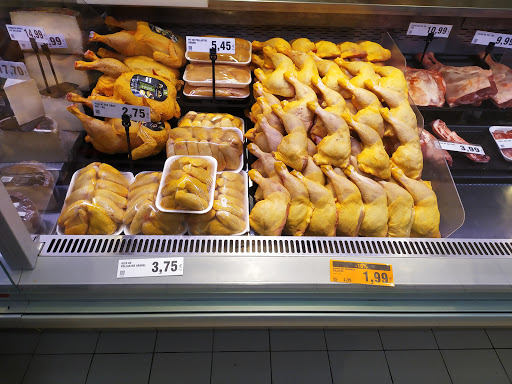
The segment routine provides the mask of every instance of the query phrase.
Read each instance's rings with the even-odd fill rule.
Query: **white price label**
[[[0,179],[3,183],[7,183],[12,181],[13,177],[5,176],[1,177]]]
[[[506,34],[502,34],[477,30],[473,38],[472,44],[487,45],[492,42],[495,43],[495,47],[508,48],[512,48],[512,35]]]
[[[123,115],[126,114],[130,117],[130,120],[135,121],[150,122],[150,108],[148,107],[128,105],[109,102],[93,100],[93,111],[95,116],[103,117],[118,118],[122,118]]]
[[[445,150],[459,152],[476,154],[481,155],[485,155],[485,153],[483,149],[480,145],[470,144],[462,144],[450,142],[443,141],[439,141],[440,147]]]
[[[216,53],[222,53],[235,54],[235,39],[233,38],[208,37],[186,36],[187,47],[187,51],[192,52],[204,52],[209,53],[211,48],[216,48]]]
[[[37,43],[47,43],[48,40],[43,28],[39,27],[12,25],[6,24],[7,30],[11,39],[11,40],[24,41],[30,41],[30,38],[34,38]]]
[[[427,36],[433,32],[435,37],[448,38],[453,26],[451,25],[436,24],[418,23],[411,22],[407,31],[407,35],[421,36]]]
[[[49,34],[48,36],[47,34],[48,42],[48,47],[51,49],[66,48],[68,47],[65,39],[63,34]],[[32,48],[31,43],[28,41],[20,41],[18,42],[22,50],[31,50]],[[43,43],[38,43],[38,46],[40,49]]]
[[[0,77],[4,78],[17,79],[26,80],[30,79],[28,72],[24,63],[22,62],[0,61]]]
[[[117,274],[117,278],[149,277],[154,276],[179,276],[183,275],[183,263],[184,265],[183,257],[168,257],[166,258],[144,259],[137,259],[119,260]]]
[[[500,149],[508,149],[512,148],[512,139],[495,139],[495,140],[497,144]]]

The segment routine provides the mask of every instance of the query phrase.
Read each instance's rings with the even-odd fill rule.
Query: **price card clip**
[[[482,59],[484,62],[486,58],[490,53],[491,53],[496,44],[495,42],[489,42],[485,50],[485,53]]]
[[[215,62],[217,59],[217,51],[215,47],[211,47],[213,48],[210,48],[210,52],[209,57],[212,62],[212,89],[213,103],[215,103],[216,97],[215,82],[216,84],[215,77]]]
[[[432,41],[433,41],[435,33],[436,32],[432,31],[426,36],[425,41],[425,45],[420,61],[420,65],[422,65],[423,60],[429,46]]]
[[[122,116],[122,124],[125,129],[126,137],[127,138],[128,154],[129,160],[132,161],[131,146],[129,131],[129,129],[131,125],[131,121],[129,116],[125,113]]]

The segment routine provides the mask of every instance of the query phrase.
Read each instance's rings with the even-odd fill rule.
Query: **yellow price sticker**
[[[360,284],[386,286],[394,286],[393,272],[391,264],[364,263],[358,262],[348,261],[330,260],[330,281],[333,282]]]

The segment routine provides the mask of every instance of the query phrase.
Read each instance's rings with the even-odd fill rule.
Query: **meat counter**
[[[110,165],[127,174],[162,171],[165,154],[132,153],[132,160],[121,154],[103,154],[112,150],[112,139],[85,142],[79,120],[71,120],[71,114],[52,118],[79,128],[45,129],[35,137],[33,146],[13,152],[24,160],[33,160],[36,154],[52,177],[43,190],[52,189],[41,215],[42,224],[31,245],[29,235],[20,229],[18,213],[1,204],[6,233],[13,233],[14,241],[4,240],[4,257],[13,282],[19,292],[8,297],[6,302],[21,303],[31,300],[25,308],[13,304],[7,313],[23,314],[24,324],[58,327],[73,312],[78,326],[106,326],[110,320],[122,318],[130,326],[203,326],[212,324],[277,325],[359,325],[504,324],[510,319],[504,303],[509,301],[510,239],[508,165],[488,133],[489,126],[510,125],[511,111],[497,108],[487,99],[481,106],[419,107],[418,121],[425,120],[425,128],[438,117],[469,143],[479,144],[492,161],[476,164],[462,154],[454,153],[451,176],[441,156],[444,168],[425,168],[435,181],[452,189],[445,195],[434,187],[442,205],[446,239],[259,236],[221,236],[180,235],[156,236],[126,234],[98,235],[56,235],[58,217],[67,194],[74,192],[72,174],[92,163],[96,177],[104,171],[105,178],[114,179],[118,174],[99,164]],[[406,35],[409,22],[453,25],[449,39],[435,38],[428,47],[442,63],[456,66],[480,64],[477,53],[486,47],[469,44],[476,30],[488,29],[488,19],[476,18],[474,8],[455,15],[450,7],[433,9],[397,7],[391,15],[387,6],[292,4],[285,9],[278,3],[250,4],[212,1],[208,9],[185,9],[96,6],[92,8],[78,5],[80,24],[69,21],[65,29],[45,30],[46,34],[63,35],[68,47],[48,55],[44,47],[26,47],[23,54],[15,44],[4,41],[4,58],[24,63],[29,73],[42,73],[32,79],[54,105],[52,111],[61,115],[66,102],[57,103],[51,92],[72,93],[75,103],[86,97],[95,86],[109,88],[108,79],[98,80],[98,74],[71,70],[75,61],[86,67],[97,59],[91,51],[81,55],[88,47],[99,53],[106,46],[79,43],[109,33],[98,13],[108,14],[111,28],[130,28],[115,21],[138,19],[172,30],[173,36],[200,36],[212,34],[262,42],[278,36],[287,41],[306,37],[311,41],[382,41],[390,35],[411,66],[419,66],[413,57],[425,48],[425,37]],[[332,260],[387,264],[393,266],[394,288],[332,282],[329,266]],[[179,107],[183,113],[225,113],[241,119],[248,130],[253,124],[246,114],[255,100],[228,100],[190,99],[178,90],[171,118]],[[182,258],[182,275],[123,277],[119,275],[120,261],[145,260],[162,263],[168,258]],[[493,18],[493,32],[506,34],[511,11],[479,10],[480,14]],[[161,83],[170,90],[184,73],[169,70]],[[490,54],[497,60],[508,60],[505,49],[497,47]],[[30,25],[31,19],[11,20],[6,14],[4,24]],[[124,66],[140,69],[148,60],[124,61]],[[243,148],[243,169],[256,160]],[[70,109],[81,121],[90,121],[84,110]],[[157,128],[145,130],[158,144]],[[109,67],[110,74],[125,70],[121,66]],[[250,192],[251,208],[255,203],[253,186]],[[47,149],[53,143],[59,150],[44,150],[42,142]],[[95,300],[97,292],[104,296],[102,303]],[[382,22],[374,27],[374,17],[380,17]],[[5,96],[14,103],[21,98]],[[465,211],[460,210],[459,194]],[[410,17],[411,8],[419,14]],[[68,84],[58,83],[62,76]],[[137,147],[137,137],[130,142]],[[179,126],[175,120],[169,128]],[[9,325],[20,326],[16,320]]]

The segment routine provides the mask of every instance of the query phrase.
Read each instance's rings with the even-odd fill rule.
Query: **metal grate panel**
[[[44,244],[39,256],[109,256],[132,255],[142,256],[175,254],[193,256],[287,256],[340,255],[348,256],[355,255],[405,257],[430,257],[435,256],[448,257],[507,258],[512,256],[512,241],[504,240],[397,239],[387,238],[331,238],[305,237],[300,238],[286,237],[245,237],[164,236],[67,236],[45,235],[38,238]]]

